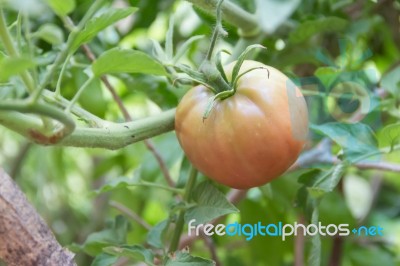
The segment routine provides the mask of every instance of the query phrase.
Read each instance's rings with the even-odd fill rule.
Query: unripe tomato
[[[215,181],[233,188],[245,189],[262,185],[281,175],[295,162],[304,145],[308,132],[308,112],[306,103],[301,92],[288,77],[278,70],[255,61],[245,60],[241,67],[240,74],[255,67],[264,67],[249,72],[240,77],[235,94],[228,98],[216,101],[213,109],[207,119],[202,120],[210,98],[215,94],[203,85],[193,87],[182,99],[177,108],[175,123],[176,133],[181,146],[189,159],[196,168]],[[231,78],[234,62],[224,68],[227,78]]]

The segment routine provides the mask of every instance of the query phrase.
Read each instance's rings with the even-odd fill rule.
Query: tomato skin
[[[209,89],[202,85],[194,87],[183,97],[176,110],[175,127],[177,137],[185,153],[194,166],[210,178],[229,187],[240,189],[246,189],[262,185],[283,174],[296,160],[304,145],[308,132],[308,112],[305,100],[299,89],[282,73],[278,70],[255,61],[245,60],[240,71],[242,73],[254,67],[263,67],[267,69],[257,69],[245,74],[239,79],[236,94],[226,99],[216,101],[213,109],[207,119],[202,120],[210,97],[215,96]],[[224,68],[228,79],[230,79],[235,61]]]

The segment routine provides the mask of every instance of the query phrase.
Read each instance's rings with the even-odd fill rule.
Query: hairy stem
[[[94,75],[87,80],[85,82],[80,88],[76,94],[74,96],[70,102],[66,109],[66,112],[69,113],[71,109],[79,99],[84,90],[89,86],[94,79]],[[57,97],[57,94],[56,95]]]
[[[100,127],[93,128],[81,127],[77,127],[71,135],[67,136],[57,143],[53,143],[43,142],[31,134],[32,131],[39,131],[43,130],[43,124],[38,118],[13,111],[0,111],[0,124],[8,128],[33,141],[41,144],[67,146],[97,148],[103,148],[112,150],[119,149],[136,142],[158,135],[165,133],[174,129],[175,109],[171,109],[162,113],[152,116],[126,123],[116,123],[104,121]],[[64,113],[56,108],[52,108],[61,113],[64,115]],[[16,110],[9,107],[8,110]]]
[[[222,21],[221,14],[221,7],[223,3],[224,0],[219,0],[219,1],[216,7],[216,25],[211,38],[211,42],[206,56],[206,60],[211,61],[213,52],[217,41],[220,35],[226,33],[222,26],[222,24],[221,19]]]
[[[181,210],[178,217],[176,224],[175,230],[170,244],[169,252],[173,252],[177,250],[179,246],[179,243],[181,235],[183,230],[184,224],[184,218],[185,210]],[[186,184],[184,198],[183,196],[184,201],[188,202],[190,201],[192,192],[194,187],[196,183],[197,175],[197,171],[192,165],[187,183]]]
[[[12,101],[1,103],[0,104],[0,123],[7,127],[7,119],[10,119],[8,124],[15,128],[9,127],[15,131],[23,133],[24,136],[35,142],[47,145],[55,144],[73,132],[75,128],[75,123],[72,119],[59,109],[47,104],[38,103],[34,104],[27,104],[26,102]],[[51,118],[62,124],[61,128],[54,130],[52,127],[49,133],[44,132],[48,129],[40,121],[32,128],[30,124],[23,121],[14,120],[10,114],[16,114],[15,112],[31,114],[35,114],[41,116],[45,119]]]

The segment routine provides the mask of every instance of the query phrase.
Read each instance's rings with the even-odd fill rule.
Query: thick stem
[[[180,238],[183,230],[184,224],[184,220],[185,210],[181,210],[178,217],[173,237],[170,245],[169,252],[173,252],[177,250],[179,246]],[[192,166],[187,183],[186,184],[184,197],[184,201],[188,202],[190,201],[192,192],[194,187],[196,183],[197,175],[197,170]]]
[[[23,133],[30,139],[43,144],[55,144],[65,137],[69,135],[73,132],[75,128],[75,124],[73,120],[67,115],[59,109],[49,105],[45,104],[30,104],[25,102],[11,101],[7,101],[9,102],[0,103],[0,111],[15,111],[21,113],[36,114],[42,116],[46,118],[50,118],[55,120],[62,124],[62,128],[54,132],[52,129],[51,135],[47,136],[44,132],[43,124],[39,122],[39,124],[35,128],[31,128],[26,124],[18,125],[17,129],[23,129]],[[5,119],[1,119],[2,114],[3,115],[8,112],[0,112],[0,118],[0,122],[6,125],[4,122]],[[11,124],[16,124],[16,121],[12,121]]]
[[[55,144],[63,146],[85,147],[96,148],[102,148],[114,150],[122,148],[130,144],[170,131],[174,129],[175,109],[171,109],[162,113],[152,116],[126,123],[119,124],[105,121],[99,127],[95,128],[77,127],[72,134],[66,137],[57,143],[53,143],[43,142],[31,134],[32,131],[39,131],[43,130],[43,125],[41,121],[35,117],[12,111],[0,111],[0,124],[18,133],[31,140],[39,143],[48,145]],[[56,108],[55,109],[59,112],[63,113]]]

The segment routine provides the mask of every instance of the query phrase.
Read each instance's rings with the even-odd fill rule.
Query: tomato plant
[[[203,117],[209,103],[209,99],[213,97],[213,92],[204,85],[200,85],[193,88],[184,96],[177,108],[175,123],[175,128],[177,136],[183,149],[193,165],[209,177],[221,183],[234,188],[244,189],[263,185],[284,173],[297,158],[304,145],[308,130],[308,113],[306,103],[302,94],[289,78],[275,68],[253,61],[243,61],[239,74],[236,86],[236,92],[228,98],[216,101],[210,114],[207,118]],[[229,82],[232,78],[232,72],[236,61],[225,67],[225,72]]]
[[[41,265],[85,266],[138,265],[195,266],[292,265],[394,266],[400,264],[399,194],[400,151],[400,65],[399,1],[253,0],[0,0],[0,266]]]

